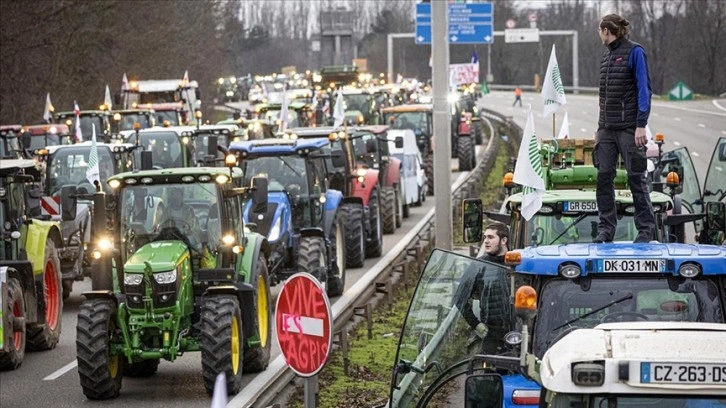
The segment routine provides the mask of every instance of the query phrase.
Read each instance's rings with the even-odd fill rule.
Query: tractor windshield
[[[176,102],[180,101],[180,93],[175,90],[173,91],[144,92],[139,93],[139,103],[144,105],[148,103],[169,103]]]
[[[157,125],[163,125],[165,121],[168,121],[169,126],[179,126],[180,124],[179,112],[175,110],[156,110],[155,113],[157,117]]]
[[[611,277],[592,277],[586,286],[573,280],[554,278],[546,283],[541,291],[533,341],[533,351],[540,359],[548,348],[567,333],[578,328],[591,328],[601,323],[631,321],[682,321],[723,323],[724,319],[717,285],[711,279],[678,279],[659,276],[655,277],[631,277],[627,279]]]
[[[29,137],[30,145],[27,149],[32,152],[32,151],[48,146],[62,145],[61,136],[57,134],[49,134],[43,135],[34,135]]]
[[[416,135],[431,135],[430,126],[428,120],[428,116],[426,112],[418,112],[414,111],[412,112],[401,112],[387,113],[386,122],[390,124],[392,129],[410,129],[414,131]]]
[[[71,147],[65,147],[58,150],[49,157],[47,165],[47,193],[52,196],[60,195],[61,187],[65,185],[73,185],[85,188],[87,193],[91,193],[95,191],[93,184],[87,177],[89,155],[91,149],[91,145],[79,145]],[[102,188],[105,192],[109,193],[109,188],[106,182],[107,178],[117,173],[115,160],[111,153],[109,148],[105,146],[98,146],[98,161]]]
[[[264,156],[243,161],[242,168],[244,174],[243,185],[250,186],[252,177],[263,177],[267,178],[269,182],[268,187],[268,192],[278,192],[294,190],[299,192],[299,194],[309,194],[306,178],[306,171],[304,158],[292,156]]]
[[[80,115],[80,127],[83,141],[91,141],[93,129],[95,127],[97,139],[101,140],[106,128],[103,117],[96,115]],[[69,129],[76,129],[76,117],[72,115],[67,117],[66,123],[69,127]],[[70,121],[70,124],[67,122]]]
[[[184,167],[184,160],[182,143],[176,132],[170,131],[161,131],[157,132],[147,132],[139,133],[140,137],[139,143],[143,146],[144,150],[152,152],[153,165],[158,168],[169,168]],[[127,143],[136,144],[136,133],[132,133],[127,140]],[[134,152],[136,161],[140,163],[141,150],[139,148]]]
[[[194,251],[200,251],[205,244],[210,250],[216,249],[220,243],[222,228],[217,199],[217,185],[211,183],[198,183],[127,186],[123,189],[120,199],[120,233],[123,253],[128,257],[146,243],[158,240],[182,240]]]
[[[119,131],[128,130],[134,130],[134,123],[139,123],[141,128],[148,128],[154,126],[147,114],[133,113],[126,113],[122,115],[122,117],[119,126]]]

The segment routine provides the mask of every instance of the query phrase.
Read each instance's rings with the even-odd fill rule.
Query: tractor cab
[[[22,159],[24,155],[19,141],[22,131],[22,125],[4,125],[0,127],[0,159]]]
[[[106,110],[82,110],[78,116],[80,120],[81,141],[90,141],[92,137],[93,129],[95,129],[98,140],[103,140],[110,139],[111,135],[111,113]],[[57,123],[65,124],[72,131],[75,139],[76,119],[76,114],[72,111],[56,112],[54,116]],[[74,139],[75,142],[79,141]]]
[[[72,138],[68,126],[64,124],[44,124],[38,125],[25,126],[21,141],[24,149],[35,156],[39,150],[50,146],[54,146],[72,144]]]
[[[124,131],[134,130],[136,123],[142,129],[150,128],[156,126],[156,113],[153,109],[147,108],[144,109],[139,108],[135,109],[114,110],[113,114],[113,134],[119,134]]]
[[[177,127],[142,129],[122,132],[125,136],[125,142],[129,144],[141,146],[143,149],[134,150],[135,160],[141,162],[141,151],[150,151],[152,155],[153,166],[160,169],[167,168],[194,167],[193,156],[193,141],[188,132],[195,132],[193,127],[182,126]]]

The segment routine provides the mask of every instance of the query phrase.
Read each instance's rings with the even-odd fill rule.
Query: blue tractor
[[[232,142],[228,149],[230,153],[236,155],[238,163],[244,174],[243,183],[251,183],[252,177],[264,177],[268,179],[268,207],[257,213],[248,202],[244,209],[244,219],[247,226],[251,225],[268,238],[271,249],[268,266],[273,284],[280,282],[296,272],[307,272],[318,278],[330,296],[338,296],[344,292],[346,267],[344,221],[339,211],[343,196],[340,191],[328,189],[326,178],[326,160],[331,156],[323,152],[329,145],[328,138],[313,139],[269,139]]]

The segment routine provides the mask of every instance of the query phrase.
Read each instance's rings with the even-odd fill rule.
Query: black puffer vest
[[[628,66],[629,56],[632,49],[640,45],[625,38],[620,38],[609,44],[608,49],[603,55],[600,70],[599,101],[600,108],[598,126],[605,129],[622,129],[635,128],[638,111],[638,103],[637,86],[634,73]]]

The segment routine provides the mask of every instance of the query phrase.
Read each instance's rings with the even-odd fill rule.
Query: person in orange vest
[[[515,95],[515,100],[512,106],[515,106],[519,101],[519,106],[522,107],[522,102],[521,98],[522,94],[522,90],[521,87],[517,86],[514,91]]]

